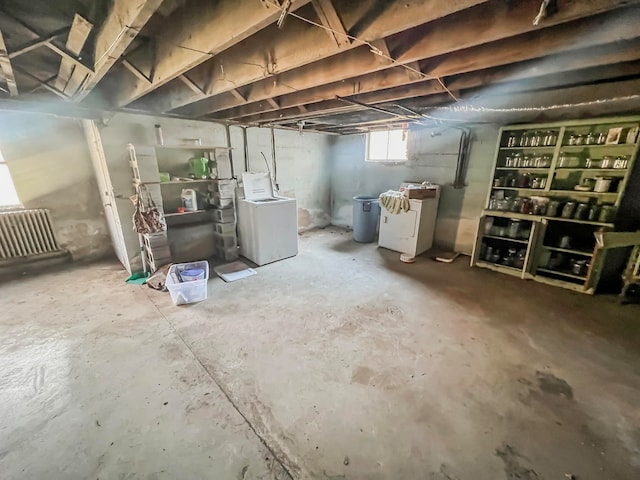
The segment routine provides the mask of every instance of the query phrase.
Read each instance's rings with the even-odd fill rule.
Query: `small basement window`
[[[0,209],[21,206],[8,166],[0,151]]]
[[[375,131],[367,133],[366,154],[366,161],[371,162],[392,163],[407,162],[407,135],[408,131],[405,129]]]

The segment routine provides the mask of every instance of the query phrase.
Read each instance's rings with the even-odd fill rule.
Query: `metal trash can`
[[[370,243],[375,240],[380,213],[379,197],[361,195],[353,197],[353,234],[355,242]]]

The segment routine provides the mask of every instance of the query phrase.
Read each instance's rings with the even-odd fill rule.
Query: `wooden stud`
[[[74,90],[74,100],[78,102],[85,98],[122,55],[126,49],[151,17],[162,4],[162,0],[140,0],[133,2],[126,0],[114,0],[108,16],[104,21],[96,37],[94,56],[94,72],[88,76],[76,71],[69,82]],[[136,76],[128,81],[140,81]]]
[[[351,41],[345,28],[331,0],[312,0],[313,6],[323,26],[325,26],[330,37],[336,44],[340,48],[349,45]]]
[[[151,80],[139,69],[128,60],[124,57],[121,62],[122,65],[134,75],[141,80],[146,82],[150,84]]]
[[[93,73],[92,67],[86,64],[82,61],[77,58],[70,52],[65,48],[59,46],[52,42],[48,42],[43,45],[45,46],[69,61],[69,62],[82,69],[87,73]]]
[[[246,102],[246,98],[237,90],[239,89],[233,89],[229,91],[233,96],[242,102]]]
[[[10,53],[9,56],[12,59],[29,52],[35,49],[39,48],[63,35],[67,34],[69,32],[69,28],[65,27],[54,32],[48,35],[43,37],[39,37],[26,43],[20,47]]]
[[[93,25],[81,16],[76,14],[70,28],[66,43],[66,50],[77,58],[80,54],[93,27]],[[54,88],[60,91],[64,91],[76,65],[66,57],[62,57],[58,74],[54,82]],[[49,46],[53,42],[48,42]]]
[[[188,87],[195,93],[201,95],[199,96],[204,96],[205,92],[196,84],[190,78],[183,74],[179,77],[178,78]]]

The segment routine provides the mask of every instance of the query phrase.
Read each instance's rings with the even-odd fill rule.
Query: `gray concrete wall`
[[[331,136],[321,134],[307,133],[300,134],[294,131],[282,130],[275,130],[276,157],[277,163],[277,180],[282,196],[297,198],[299,232],[318,227],[330,225],[331,157]],[[271,142],[269,129],[259,128],[250,128],[247,132],[249,147],[249,169],[254,172],[266,172],[267,169],[261,151],[271,163]],[[272,162],[268,167],[272,169]]]
[[[126,248],[134,271],[140,266],[139,252],[137,235],[130,229],[133,206],[129,198],[134,192],[131,181],[132,175],[128,161],[127,144],[142,145],[156,145],[154,124],[161,124],[165,145],[185,144],[192,139],[200,138],[203,145],[227,146],[226,136],[223,124],[127,114],[117,114],[110,119],[107,125],[99,126],[103,146],[116,197],[117,208],[125,237]],[[294,197],[298,200],[299,226],[301,231],[330,224],[330,136],[308,133],[301,135],[294,131],[275,130],[276,144],[277,176],[281,195]],[[213,243],[201,242],[202,236],[208,234],[200,227],[169,228],[168,237],[176,261],[208,257],[213,251]],[[260,151],[264,153],[272,169],[270,129],[249,128],[247,132],[250,171],[259,172],[266,171],[266,166]],[[179,174],[192,155],[187,151],[163,151],[158,159],[161,170]],[[231,138],[232,154],[235,173],[240,180],[245,164],[242,130],[238,127],[231,127]],[[141,170],[152,171],[154,167],[143,163]],[[176,188],[176,194],[180,195],[180,188]]]
[[[408,162],[401,164],[381,164],[365,162],[365,135],[355,135],[332,138],[332,225],[352,227],[352,196],[361,194],[376,195],[389,189],[397,189],[404,180],[419,181],[429,180],[442,186],[435,236],[435,244],[440,247],[467,253],[471,252],[479,217],[483,208],[487,192],[499,127],[483,126],[474,129],[466,180],[467,187],[456,189],[452,186],[455,173],[460,132],[454,129],[418,130],[409,132],[408,145]]]
[[[51,211],[58,240],[61,246],[69,251],[74,260],[93,260],[112,254],[111,242],[87,146],[80,121],[41,115],[10,113],[3,112],[0,116],[0,148],[7,162],[20,200],[26,208],[46,208]]]

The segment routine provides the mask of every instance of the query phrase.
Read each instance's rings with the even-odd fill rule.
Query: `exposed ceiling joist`
[[[140,0],[133,2],[126,0],[114,0],[112,7],[96,38],[94,54],[94,71],[90,76],[83,75],[79,72],[75,72],[68,84],[69,93],[74,95],[75,101],[80,101],[86,97],[122,55],[126,49],[160,6],[163,0]],[[138,81],[143,82],[136,77],[133,77]]]
[[[561,66],[551,58],[534,63],[531,68],[543,70],[555,67],[568,67],[574,63],[571,61],[582,57],[578,49],[592,48],[612,43],[636,38],[640,35],[637,26],[640,21],[640,9],[629,12],[614,12],[587,19],[570,28],[562,25],[512,38],[509,43],[497,42],[468,49],[453,55],[442,56],[421,62],[422,70],[435,77],[442,78],[467,72],[502,65],[506,65],[568,51],[575,51],[560,60]],[[301,105],[306,105],[333,98],[337,95],[345,96],[376,91],[425,81],[424,77],[409,79],[403,73],[402,67],[395,68],[353,78],[346,82],[333,83],[279,97],[278,102],[282,110]],[[275,109],[259,101],[226,110],[212,116],[212,118],[231,118],[242,121],[244,117],[252,117],[263,112],[265,120],[276,119],[280,113],[268,114]],[[615,58],[623,57],[628,59],[634,49],[621,44],[611,48],[610,54]],[[586,51],[583,56],[594,58],[593,54]],[[604,56],[600,61],[609,63]],[[521,74],[527,75],[526,71]]]
[[[17,85],[13,68],[9,54],[7,49],[2,31],[0,31],[0,70],[5,81],[10,95],[13,96],[17,96],[19,92],[18,91]]]
[[[283,32],[274,27],[270,27],[239,44],[225,51],[191,71],[189,76],[197,83],[210,85],[207,96],[212,97],[277,74],[283,73],[334,55],[341,50],[323,29],[296,20],[288,23]],[[383,11],[372,19],[368,10],[374,7],[368,2],[342,2],[341,18],[347,30],[352,27],[360,40],[371,42],[416,26],[430,22],[485,2],[487,0],[455,0],[444,2],[435,2],[428,0],[392,0],[385,2]],[[177,82],[170,82],[139,101],[137,107],[162,112],[171,111],[200,100]],[[362,46],[361,42],[354,42],[343,46],[342,50]],[[198,111],[207,111],[206,105],[199,103]],[[367,25],[361,25],[362,17],[370,18]],[[265,56],[265,45],[269,45],[268,56]],[[364,47],[368,53],[370,47]],[[216,103],[212,98],[211,105]]]
[[[499,2],[479,5],[436,21],[430,28],[401,34],[387,40],[391,50],[404,51],[398,55],[402,63],[408,63],[445,54],[526,33],[539,28],[532,25],[531,20],[537,11],[533,2],[508,3]],[[368,73],[390,68],[393,64],[380,63],[378,55],[371,52],[369,46],[361,46],[280,75],[274,80],[269,78],[253,83],[247,96],[248,103],[275,97]],[[569,2],[559,12],[545,20],[545,26],[556,25],[628,4],[627,0],[593,0],[589,2]],[[230,95],[220,95],[176,110],[182,114],[198,117],[237,106],[239,101]],[[421,46],[414,49],[415,43]]]
[[[624,45],[616,44],[597,49],[590,49],[579,56],[572,53],[551,57],[545,62],[531,61],[467,73],[452,78],[448,88],[458,91],[491,85],[488,89],[504,92],[508,87],[501,85],[509,82],[524,85],[520,80],[526,80],[527,88],[542,88],[539,83],[548,81],[549,76],[561,74],[565,83],[594,82],[604,80],[607,76],[614,77],[630,76],[638,74],[637,65],[628,63],[640,60],[640,40],[635,40]],[[427,96],[437,96],[442,94],[442,89],[438,89],[438,83],[432,80],[414,84],[352,96],[351,98],[370,104],[375,104]],[[329,114],[333,114],[340,106],[334,99],[308,105],[306,114],[302,114],[294,108],[289,108],[265,115],[257,115],[241,118],[240,122],[255,123],[281,122],[288,120],[295,120],[309,116],[316,118]],[[584,70],[598,66],[597,72]]]
[[[24,54],[41,47],[66,34],[69,32],[69,28],[65,27],[43,37],[39,37],[32,40],[28,42],[14,50],[9,55],[11,59],[18,57]]]
[[[152,84],[147,84],[133,75],[117,75],[117,88],[113,93],[113,105],[124,106],[188,71],[222,51],[250,36],[275,21],[280,16],[280,9],[273,6],[269,8],[256,8],[256,3],[233,0],[220,0],[216,2],[190,2],[173,14],[172,23],[176,26],[157,39],[157,58],[154,66],[155,74]],[[293,0],[291,9],[295,9],[311,0]]]
[[[348,46],[351,42],[351,41],[345,28],[331,0],[312,0],[313,7],[331,39],[335,42],[338,47]]]
[[[93,25],[81,16],[76,14],[70,28],[66,43],[66,48],[68,52],[78,58],[93,27]],[[64,91],[74,70],[75,66],[73,62],[68,58],[64,56],[61,59],[59,71],[53,85],[57,90]],[[47,45],[51,45],[50,41]]]
[[[152,82],[150,78],[145,75],[141,70],[134,65],[127,59],[123,58],[121,61],[122,66],[123,66],[137,77],[142,81],[149,84]]]

